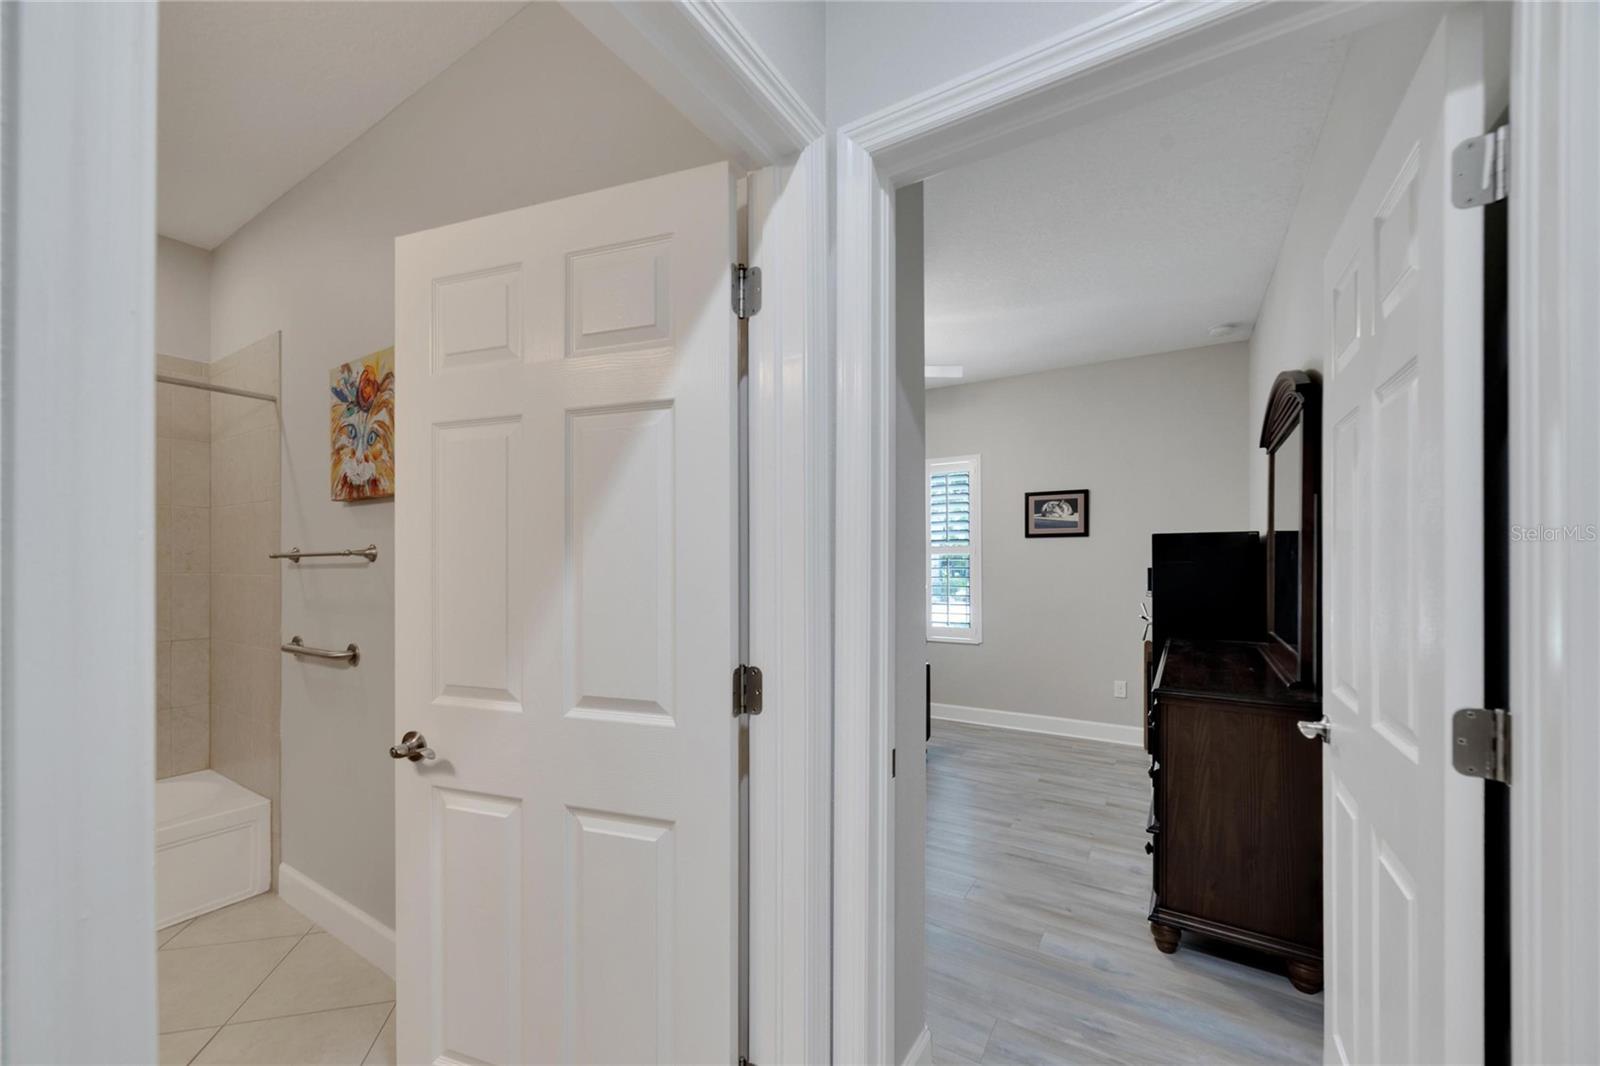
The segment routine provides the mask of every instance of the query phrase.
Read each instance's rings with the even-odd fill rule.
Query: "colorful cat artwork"
[[[331,463],[332,500],[337,501],[357,501],[394,496],[394,426],[395,380],[392,347],[335,368],[330,376],[332,398],[331,417],[332,446]]]

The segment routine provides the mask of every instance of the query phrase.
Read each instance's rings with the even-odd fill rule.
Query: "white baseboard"
[[[902,1066],[933,1066],[933,1061],[930,1030],[925,1026],[905,1057]]]
[[[279,863],[279,894],[282,899],[393,979],[396,969],[396,935],[394,930],[285,863]]]
[[[1038,714],[934,703],[930,710],[934,719],[999,728],[1137,746],[1143,746],[1143,731],[1139,727]]]

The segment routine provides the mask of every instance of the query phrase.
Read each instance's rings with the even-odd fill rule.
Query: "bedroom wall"
[[[393,501],[341,504],[330,501],[328,373],[334,366],[393,344],[393,242],[398,235],[716,161],[722,153],[556,4],[532,4],[217,248],[212,256],[210,345],[213,358],[282,331],[281,543],[315,550],[378,545],[376,564],[282,565],[282,631],[320,646],[360,645],[363,662],[355,669],[328,669],[282,657],[282,852],[284,862],[385,924],[394,923],[393,767],[385,751],[395,741]],[[396,382],[402,418],[409,381]]]
[[[1143,656],[1138,608],[1145,591],[1151,533],[1246,529],[1248,510],[1247,464],[1237,444],[1247,413],[1248,350],[1244,344],[1229,344],[1106,362],[928,391],[926,421],[928,458],[980,455],[982,644],[927,643],[936,715],[940,704],[1041,715],[1123,727],[1122,737],[1138,741]],[[1082,538],[1024,538],[1022,522],[1025,491],[1090,489],[1090,534]],[[1115,680],[1127,681],[1127,698],[1113,697]]]

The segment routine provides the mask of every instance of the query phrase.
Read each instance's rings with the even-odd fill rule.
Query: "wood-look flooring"
[[[936,721],[929,746],[926,860],[927,1010],[935,1063],[1313,1063],[1321,1060],[1323,997],[1296,992],[1280,971],[1257,968],[1231,948],[1186,934],[1181,949],[1170,957],[1155,949],[1146,919],[1151,891],[1150,859],[1144,852],[1150,791],[1146,757],[1139,748]]]

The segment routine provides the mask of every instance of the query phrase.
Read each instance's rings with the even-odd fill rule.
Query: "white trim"
[[[892,316],[885,311],[892,299],[893,193],[879,178],[869,154],[843,137],[836,148],[836,371],[834,551],[834,723],[833,1060],[846,1063],[892,1062],[892,1000],[887,991],[893,921],[884,885],[892,873],[892,807],[883,799],[888,791],[894,681],[892,627],[894,608],[891,561],[893,545],[893,436],[894,432]]]
[[[1220,0],[1216,2],[1161,1],[1126,4],[1086,24],[848,124],[839,132],[862,147],[897,185],[920,180],[953,165],[994,154],[1141,98],[1200,83],[1214,76],[1220,64],[1239,65],[1266,54],[1344,35],[1386,16],[1381,3],[1322,1],[1286,4],[1260,0]]]
[[[1593,4],[1517,3],[1513,9],[1510,235],[1510,519],[1515,525],[1557,527],[1600,523],[1600,436],[1593,415],[1600,402],[1600,367],[1594,347],[1600,332],[1600,251],[1593,238],[1600,226],[1595,190],[1600,184],[1600,12]],[[1592,903],[1600,881],[1600,835],[1594,816],[1600,805],[1600,721],[1593,695],[1600,683],[1600,543],[1524,541],[1511,543],[1512,882],[1513,962],[1513,1062],[1574,1062],[1592,1059],[1600,1042],[1600,927]]]
[[[932,1066],[934,1062],[931,1043],[931,1034],[928,1028],[924,1027],[911,1047],[903,1060],[903,1066]]]
[[[1224,4],[1156,3],[1124,9],[1079,30],[845,127],[836,136],[835,262],[836,396],[834,707],[834,1062],[893,1062],[893,913],[893,807],[888,761],[894,701],[894,456],[893,188],[966,160],[1012,147],[1108,109],[1198,83],[1241,61],[1341,34],[1394,13],[1373,2],[1274,4],[1252,0]]]
[[[3,585],[3,736],[5,897],[0,1041],[6,1062],[155,1062],[158,1048],[155,954],[154,665],[155,585],[155,251],[157,10],[148,4],[6,4],[0,7],[0,161],[0,272],[0,372],[7,447],[0,473],[5,513],[0,533],[0,581]],[[93,426],[93,436],[63,437],[63,426]]]
[[[828,334],[826,201],[828,192],[826,145],[820,141],[804,151],[794,167],[768,167],[749,176],[749,262],[763,270],[763,308],[748,324],[748,456],[749,660],[763,669],[765,712],[750,720],[750,1058],[756,1062],[828,1062],[831,1036],[831,715],[831,588],[828,580],[831,542],[830,449],[831,346]]]
[[[923,609],[925,621],[925,639],[931,642],[976,645],[982,644],[982,513],[981,458],[978,454],[926,460],[924,471],[924,518]],[[931,576],[933,555],[959,553],[961,549],[935,547],[931,541],[931,478],[939,469],[964,470],[969,474],[969,535],[965,550],[969,558],[970,627],[966,630],[945,626],[936,626],[932,621]]]
[[[280,863],[278,870],[278,895],[287,903],[393,979],[396,969],[396,931],[286,863]]]
[[[563,0],[564,8],[745,169],[787,162],[824,134],[824,124],[719,1],[709,0],[650,3]]]
[[[939,703],[930,705],[933,719],[973,725],[1111,743],[1139,747],[1143,746],[1143,730],[1139,727],[1034,713],[981,708]]]

